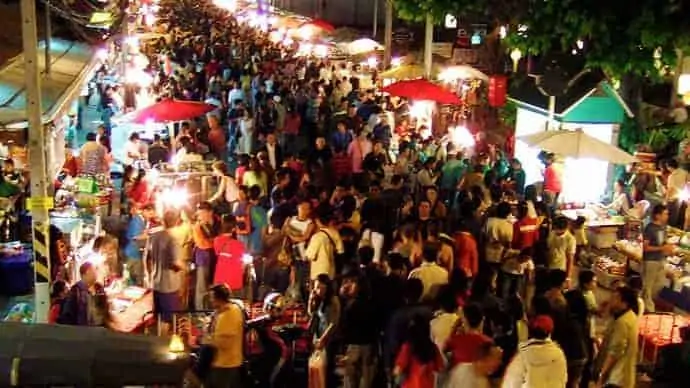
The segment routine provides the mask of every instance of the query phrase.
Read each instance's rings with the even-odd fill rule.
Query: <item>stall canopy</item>
[[[594,70],[581,77],[568,88],[563,95],[556,97],[555,120],[564,123],[621,123],[626,115],[632,117],[632,112],[606,78],[603,72]],[[549,97],[543,94],[532,79],[525,79],[510,83],[509,99],[514,102],[520,107],[536,113],[548,115]]]
[[[0,375],[0,386],[134,386],[169,385],[180,386],[189,361],[186,355],[174,355],[168,352],[168,341],[159,337],[116,333],[100,328],[40,324],[0,323],[0,369],[6,372]]]
[[[85,44],[53,38],[51,42],[51,69],[49,77],[41,76],[42,105],[44,122],[49,122],[59,116],[80,91],[82,83],[89,77],[94,65],[94,48]],[[27,128],[26,101],[24,71],[24,56],[22,54],[9,61],[0,71],[0,130],[19,130]],[[45,56],[39,55],[39,67],[43,75],[45,67]],[[39,52],[43,52],[44,43],[40,42],[39,47]]]

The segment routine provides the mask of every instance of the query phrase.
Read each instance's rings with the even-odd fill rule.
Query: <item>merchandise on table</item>
[[[615,282],[624,279],[627,271],[627,265],[624,261],[620,261],[607,256],[600,256],[595,262],[593,269],[596,275],[598,283],[603,287],[608,288],[613,288]]]
[[[570,208],[560,211],[561,214],[574,221],[579,217],[585,217],[589,242],[594,247],[602,249],[612,247],[618,238],[619,229],[626,225],[625,217],[616,215],[610,215],[608,211],[602,209],[596,206],[587,206],[583,208],[574,209]]]
[[[113,329],[120,332],[130,333],[136,331],[152,321],[154,317],[149,314],[153,309],[153,293],[149,290],[138,287],[128,287],[122,288],[118,286],[114,287],[109,287],[106,291],[110,305],[111,323]]]
[[[653,364],[656,362],[658,352],[661,347],[669,344],[682,342],[680,336],[680,328],[685,326],[690,325],[690,319],[676,314],[653,313],[644,315],[640,318],[639,323],[638,330],[640,341],[640,352],[643,356],[644,360]]]

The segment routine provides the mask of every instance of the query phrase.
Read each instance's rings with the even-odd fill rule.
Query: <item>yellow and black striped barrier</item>
[[[35,275],[35,283],[50,283],[51,277],[49,257],[50,257],[49,244],[49,223],[33,222],[33,228],[32,226],[33,236],[34,263]]]

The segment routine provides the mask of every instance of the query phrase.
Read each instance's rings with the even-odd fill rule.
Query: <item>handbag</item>
[[[325,351],[319,350],[315,350],[310,357],[308,363],[308,388],[326,388],[326,356]]]
[[[284,238],[281,247],[280,251],[278,252],[277,259],[278,264],[283,267],[291,267],[293,260],[291,248],[288,238]]]

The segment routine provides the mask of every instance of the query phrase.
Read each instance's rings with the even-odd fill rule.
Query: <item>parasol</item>
[[[488,81],[489,77],[484,73],[477,69],[467,65],[454,65],[456,66],[451,66],[445,69],[439,74],[439,78],[447,80],[468,79],[478,79]]]
[[[383,50],[383,46],[379,43],[372,39],[368,38],[361,38],[346,44],[346,50],[349,54],[354,55],[365,53],[368,53],[374,51]]]
[[[335,31],[335,27],[331,24],[321,19],[314,19],[312,20],[304,23],[300,28],[305,27],[311,27],[316,28],[329,33]]]
[[[149,122],[169,122],[180,121],[194,118],[206,114],[218,108],[202,102],[166,99],[144,108],[138,110],[127,115],[127,121],[142,124]]]
[[[383,88],[382,92],[388,93],[394,96],[403,97],[415,100],[424,100],[433,101],[442,104],[459,104],[460,100],[455,94],[440,86],[423,79],[400,81]]]
[[[409,64],[392,68],[383,72],[378,75],[384,79],[411,79],[424,77],[425,73],[424,67],[416,64]],[[436,65],[432,70],[432,74],[437,72],[438,68]]]
[[[616,164],[626,164],[638,161],[635,157],[615,146],[602,141],[584,133],[580,128],[574,131],[566,130],[541,132],[534,134],[521,137],[518,139],[531,147],[538,148],[564,156],[578,159],[587,158],[595,159]]]

